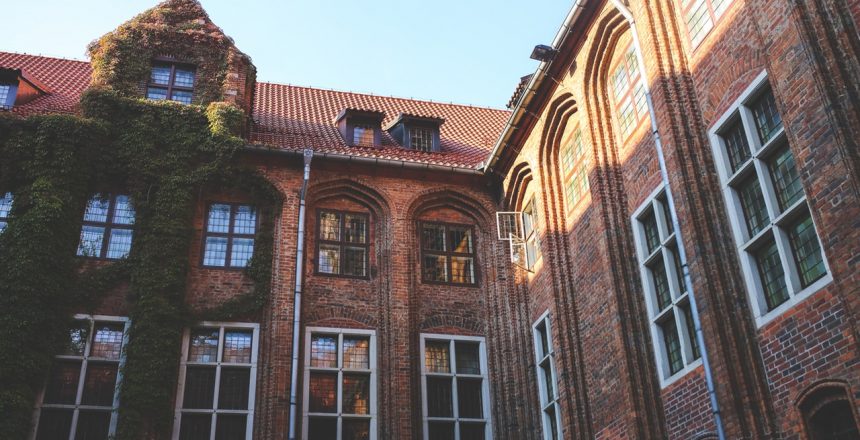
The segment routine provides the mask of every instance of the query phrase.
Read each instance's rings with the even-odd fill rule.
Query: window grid
[[[133,227],[135,220],[135,212],[128,195],[104,195],[96,193],[87,203],[85,208],[79,244],[77,250],[77,255],[87,257],[103,259],[121,259],[127,257],[131,249],[133,234]]]
[[[802,298],[829,282],[830,278],[799,175],[773,95],[763,72],[723,119],[730,121],[718,124],[712,135],[713,143],[733,229],[752,301],[757,323],[762,325]],[[732,159],[735,144],[748,148],[742,154],[748,158],[736,167]],[[738,131],[747,139],[743,142],[734,142],[728,139],[739,137]]]
[[[321,438],[336,440],[359,439],[376,440],[376,350],[375,331],[367,330],[310,327],[305,330],[305,353],[313,353],[305,356],[302,438],[310,440]]]
[[[421,236],[420,236],[422,280],[426,283],[466,285],[477,285],[476,245],[473,226],[434,222],[420,223]]]
[[[535,352],[537,367],[536,371],[542,412],[543,440],[557,440],[562,437],[559,431],[560,421],[560,412],[557,376],[555,365],[555,355],[549,315],[548,313],[538,320],[533,326]]]
[[[433,152],[433,130],[426,127],[410,127],[409,129],[410,147],[414,150],[429,152]]]
[[[688,34],[693,48],[698,47],[704,39],[713,28],[734,0],[682,0],[682,8],[687,27]]]
[[[666,193],[661,187],[647,200],[634,216],[634,235],[651,326],[652,337],[661,381],[664,386],[692,369],[699,362],[700,352],[693,325],[689,299],[683,275],[681,262],[677,242],[678,238],[672,227]]]
[[[10,192],[6,192],[0,199],[0,233],[2,233],[8,225],[8,221],[10,220],[12,207],[14,202],[14,195]]]
[[[618,122],[623,138],[627,138],[648,115],[644,84],[635,54],[633,45],[631,40],[614,62],[614,72],[611,78],[614,102]]]
[[[68,343],[61,354],[57,355],[48,381],[39,399],[40,404],[35,417],[35,439],[60,438],[75,440],[94,438],[106,438],[116,433],[116,411],[119,401],[117,386],[120,380],[120,371],[124,361],[122,354],[128,322],[126,318],[102,316],[75,315],[75,324],[69,331]]]
[[[213,440],[224,438],[251,440],[253,429],[259,328],[257,324],[202,322],[199,326],[186,330],[183,345],[183,355],[180,367],[180,378],[176,400],[176,420],[174,424],[173,439],[188,440],[208,439]]]
[[[7,103],[9,94],[11,90],[11,84],[0,84],[0,109],[7,110],[11,108]]]
[[[253,255],[255,237],[258,221],[256,209],[251,205],[218,202],[208,205],[206,223],[203,236],[203,245],[202,266],[209,267],[245,268]]]
[[[457,440],[488,439],[492,438],[492,429],[489,414],[489,387],[487,375],[487,364],[484,338],[476,337],[430,334],[421,334],[421,361],[423,432],[423,439],[428,440],[442,438]],[[448,372],[428,370],[427,347],[434,345],[447,348]],[[477,353],[469,358],[478,358],[480,366],[479,372],[463,372],[462,363],[458,359],[466,347]]]
[[[375,130],[373,125],[367,124],[356,124],[353,128],[353,145],[358,146],[374,146],[374,142]]]
[[[192,103],[195,72],[193,68],[183,64],[159,62],[153,65],[147,87],[147,99],[156,100],[170,100],[186,104]]]
[[[526,255],[526,266],[528,270],[532,270],[535,266],[537,261],[542,255],[541,250],[536,203],[535,197],[533,195],[529,201],[523,209],[523,227]]]
[[[562,162],[563,174],[565,181],[565,192],[568,212],[571,212],[574,208],[585,196],[589,190],[588,169],[588,161],[587,152],[583,141],[581,129],[577,128],[574,133],[570,141],[562,153]]]
[[[316,270],[317,274],[359,278],[369,278],[370,235],[370,223],[369,214],[330,210],[319,210],[317,222],[317,263]]]

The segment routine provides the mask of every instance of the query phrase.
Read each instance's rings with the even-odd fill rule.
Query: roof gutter
[[[507,122],[490,155],[484,170],[488,173],[492,171],[496,165],[503,149],[509,142],[525,116],[528,112],[528,107],[544,80],[548,69],[554,60],[546,62],[541,62],[529,82],[523,94]],[[552,42],[552,48],[557,50],[568,36],[574,24],[581,15],[583,8],[589,0],[577,0],[572,7]]]

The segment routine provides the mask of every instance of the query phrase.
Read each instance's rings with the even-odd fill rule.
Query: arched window
[[[644,84],[630,37],[626,36],[619,42],[610,67],[609,85],[611,89],[614,111],[624,140],[630,135],[648,115]]]
[[[842,383],[824,383],[816,386],[804,396],[800,400],[799,408],[803,417],[808,436],[812,440],[852,440],[860,438],[855,411],[846,388]]]

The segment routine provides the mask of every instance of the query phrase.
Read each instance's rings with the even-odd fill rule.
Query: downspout
[[[290,391],[289,432],[289,440],[296,440],[298,375],[300,339],[302,282],[305,227],[305,214],[306,206],[305,201],[310,172],[310,166],[314,154],[312,149],[305,149],[303,154],[304,160],[304,169],[302,186],[300,192],[300,198],[296,254],[293,328],[291,374]]]
[[[645,92],[646,101],[651,122],[652,133],[660,169],[661,177],[665,192],[673,229],[678,232],[677,246],[680,257],[684,281],[688,294],[696,338],[699,344],[710,402],[718,437],[721,440],[726,439],[721,414],[714,385],[712,372],[695,297],[684,244],[668,177],[662,143],[657,124],[656,112],[654,108],[650,86],[646,78],[647,71],[645,65],[635,20],[630,10],[621,0],[611,0],[613,4],[629,23],[635,53]]]

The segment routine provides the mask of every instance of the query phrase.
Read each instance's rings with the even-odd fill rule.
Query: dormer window
[[[193,95],[193,90],[195,78],[195,72],[193,67],[176,63],[160,62],[153,65],[147,88],[147,99],[156,100],[170,100],[186,104],[191,104]]]
[[[30,75],[20,69],[0,68],[0,110],[11,110],[14,106],[28,103],[40,97],[50,93],[49,89],[42,83]]]
[[[358,124],[353,127],[353,145],[364,146],[373,146],[374,142],[375,130],[373,126],[368,124]]]
[[[401,113],[398,117],[387,129],[391,136],[400,143],[403,147],[417,151],[430,152],[436,152],[441,151],[439,131],[440,126],[444,123],[444,119],[439,118],[411,115]]]
[[[351,146],[372,147],[376,147],[380,146],[382,142],[381,129],[381,123],[385,116],[383,112],[346,108],[340,112],[334,121],[345,142]]]
[[[434,151],[433,146],[434,145],[433,138],[433,132],[430,128],[424,127],[409,127],[409,133],[410,147],[415,150],[427,152]]]
[[[10,93],[12,86],[11,84],[0,84],[0,109],[9,109],[13,106],[14,102],[14,94]],[[12,103],[9,103],[9,98],[11,94],[12,98],[13,96]]]

